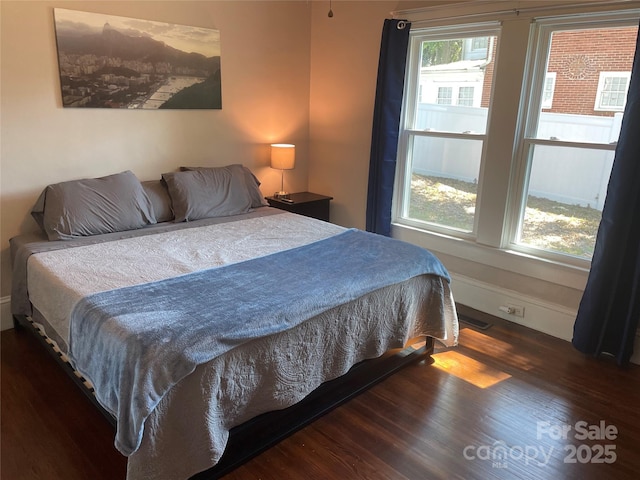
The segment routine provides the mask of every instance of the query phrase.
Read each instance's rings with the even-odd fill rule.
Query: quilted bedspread
[[[117,419],[116,447],[126,456],[139,448],[145,420],[170,388],[201,365],[244,343],[288,330],[321,313],[383,287],[399,283],[419,275],[435,275],[448,279],[448,274],[443,265],[429,252],[413,245],[377,235],[353,229],[332,237],[297,248],[226,266],[205,270],[160,281],[93,294],[79,301],[72,312],[69,355],[78,370],[94,384],[97,398]]]

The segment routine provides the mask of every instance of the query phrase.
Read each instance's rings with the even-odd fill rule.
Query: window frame
[[[587,16],[553,17],[538,19],[531,27],[531,39],[528,51],[528,60],[527,77],[530,88],[523,90],[519,119],[520,128],[516,138],[516,153],[514,157],[514,173],[510,185],[512,190],[508,200],[511,206],[508,210],[505,225],[503,240],[501,247],[536,258],[588,269],[592,260],[550,250],[533,247],[519,242],[527,199],[529,176],[532,165],[532,158],[535,146],[551,145],[559,147],[580,148],[615,152],[616,145],[608,143],[596,143],[543,139],[535,138],[534,132],[538,125],[542,109],[542,92],[547,74],[547,59],[553,32],[560,31],[637,26],[637,20],[628,18],[622,18],[618,15],[605,13]]]
[[[597,90],[594,107],[594,111],[611,112],[623,112],[626,104],[628,93],[628,88],[630,81],[630,72],[615,72],[601,71],[599,74],[599,78]],[[624,97],[622,106],[602,106],[602,96],[607,78],[624,78],[626,82],[625,96]]]
[[[468,231],[421,221],[408,217],[410,188],[404,188],[410,184],[411,176],[409,159],[411,154],[412,138],[419,137],[472,140],[483,142],[482,152],[478,177],[481,178],[482,167],[485,150],[486,134],[455,132],[427,131],[410,128],[406,125],[414,125],[417,113],[418,94],[420,86],[419,76],[421,61],[421,55],[411,55],[415,51],[419,51],[419,47],[423,41],[436,40],[457,39],[461,37],[469,37],[495,36],[499,39],[500,31],[499,22],[470,23],[460,25],[431,28],[427,34],[424,28],[410,32],[409,47],[405,77],[405,89],[403,105],[401,116],[398,155],[392,212],[392,223],[397,223],[423,230],[428,225],[427,231],[468,239],[474,239],[479,217],[475,214],[472,230]],[[479,180],[476,201],[476,209],[481,196],[481,185]],[[452,88],[457,94],[459,88]],[[408,101],[409,97],[415,101]],[[493,47],[490,42],[489,48]]]

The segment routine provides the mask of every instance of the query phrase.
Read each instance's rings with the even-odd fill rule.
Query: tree
[[[445,64],[462,60],[462,55],[463,39],[458,39],[456,40],[430,41],[426,41],[422,43],[422,67]]]

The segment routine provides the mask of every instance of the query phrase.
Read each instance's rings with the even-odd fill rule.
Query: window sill
[[[589,272],[588,268],[584,268],[507,249],[501,249],[479,244],[473,241],[427,231],[397,223],[392,223],[392,237],[429,249],[435,253],[441,253],[477,263],[579,290],[584,290]]]

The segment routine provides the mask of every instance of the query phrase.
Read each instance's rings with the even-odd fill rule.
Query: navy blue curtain
[[[640,36],[639,32],[626,106],[600,225],[598,230],[591,268],[574,327],[573,344],[580,352],[595,356],[606,354],[613,355],[620,366],[628,363],[633,351],[633,346],[640,317]]]
[[[406,59],[409,39],[410,23],[402,20],[393,20],[387,19],[384,23],[381,44],[374,111],[367,202],[366,227],[367,231],[390,236],[391,224],[391,210],[396,164],[400,119],[402,104]]]

